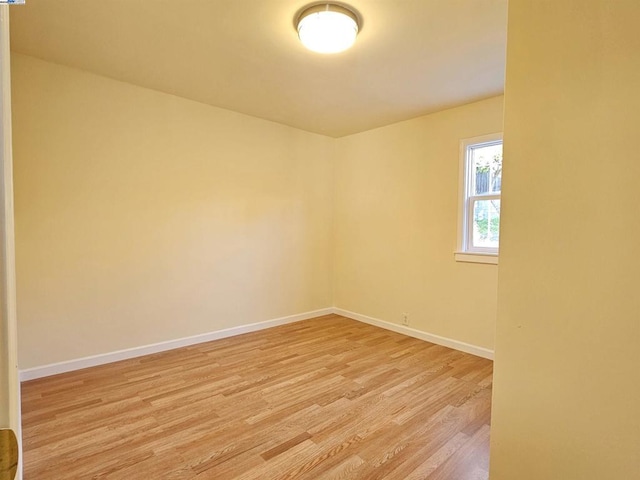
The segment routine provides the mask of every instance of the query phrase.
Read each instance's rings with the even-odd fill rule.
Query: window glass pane
[[[502,143],[494,145],[489,145],[474,147],[471,150],[471,156],[472,178],[473,185],[471,190],[474,195],[489,193],[499,193],[501,189],[502,159]]]
[[[494,248],[499,248],[500,205],[500,199],[494,199],[492,200],[476,200],[473,204],[473,213],[472,217],[473,221],[472,243],[473,247]]]

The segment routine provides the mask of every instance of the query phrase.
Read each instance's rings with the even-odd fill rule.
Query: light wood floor
[[[489,361],[337,316],[327,316],[277,328],[24,383],[23,392],[25,480],[117,479],[138,480],[177,479],[253,479],[474,480],[487,479],[492,365]]]

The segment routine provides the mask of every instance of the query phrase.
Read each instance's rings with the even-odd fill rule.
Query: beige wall
[[[13,56],[20,365],[23,369],[202,333],[332,306],[396,323],[407,311],[412,328],[490,349],[493,345],[497,276],[497,266],[454,262],[457,230],[459,139],[502,130],[502,97],[498,97],[337,140],[312,134],[19,55]]]
[[[497,269],[496,265],[459,263],[454,260],[457,232],[460,139],[502,131],[502,96],[339,139],[335,176],[335,249],[334,302],[337,307],[390,322],[401,323],[403,311],[408,313],[411,326],[416,329],[486,348],[493,349],[496,309]]]
[[[20,368],[27,368],[197,334],[331,306],[332,139],[15,54],[13,58],[14,130]]]
[[[640,34],[640,9],[636,0],[580,0],[550,1],[510,0],[509,8],[507,78],[505,104],[505,157],[501,251],[492,432],[491,480],[592,480],[638,478],[640,471],[640,264],[637,253],[640,242],[640,163],[638,155],[638,128],[640,124]]]

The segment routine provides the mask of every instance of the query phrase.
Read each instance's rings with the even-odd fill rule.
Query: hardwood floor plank
[[[241,480],[305,479],[480,480],[487,479],[492,370],[493,362],[334,315],[315,319],[23,383],[23,435],[25,480],[71,479],[148,480],[154,479]]]
[[[276,456],[286,451],[302,442],[311,438],[311,436],[308,432],[304,432],[287,441],[276,446],[261,454],[262,458],[267,461]]]

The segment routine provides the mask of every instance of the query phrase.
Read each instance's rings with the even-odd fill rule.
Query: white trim
[[[2,236],[0,240],[2,251],[0,255],[1,279],[1,288],[0,303],[2,307],[1,319],[3,332],[6,336],[1,354],[7,369],[7,378],[9,425],[14,431],[18,440],[19,458],[16,480],[22,479],[21,401],[18,365],[15,254],[13,183],[11,94],[9,5],[0,5],[0,81],[1,85],[0,98],[1,121],[0,125],[2,196],[1,226]]]
[[[96,366],[193,345],[234,336],[331,314],[336,314],[382,328],[474,355],[493,360],[494,354],[493,350],[396,324],[353,312],[333,307],[303,313],[245,325],[238,326],[206,333],[117,351],[35,367],[20,371],[20,381],[26,381]]]
[[[481,253],[473,252],[475,253],[461,252],[454,252],[454,257],[457,262],[474,263],[489,264],[498,265],[499,261],[499,258],[497,254]]]
[[[396,324],[360,314],[338,308],[334,308],[333,313],[365,323],[423,340],[484,358],[494,360],[494,351],[489,349],[433,334],[405,326]]]
[[[325,308],[317,310],[250,324],[243,325],[192,336],[102,354],[21,370],[20,375],[21,382],[95,366],[170,350],[256,331],[309,319],[333,313],[333,308]]]

